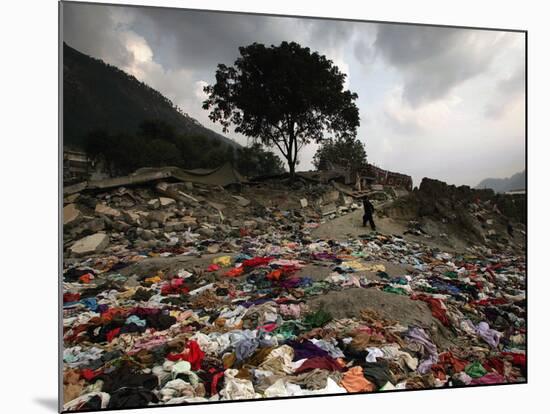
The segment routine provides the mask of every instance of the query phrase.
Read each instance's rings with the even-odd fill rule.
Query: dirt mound
[[[415,325],[422,326],[430,331],[434,343],[440,348],[446,349],[453,345],[454,335],[433,316],[427,304],[423,301],[411,300],[409,297],[385,292],[371,288],[353,288],[340,291],[334,291],[320,296],[314,297],[307,301],[308,306],[313,310],[323,309],[328,312],[336,319],[359,317],[361,309],[372,308],[386,318],[398,321],[402,326]]]
[[[321,308],[330,313],[336,319],[346,318],[359,317],[360,310],[368,307],[374,309],[386,318],[397,320],[404,325],[416,324],[428,327],[432,325],[434,319],[429,308],[425,302],[412,300],[405,296],[384,292],[377,289],[353,288],[340,291],[330,292],[324,295],[312,298],[307,304],[313,309]]]

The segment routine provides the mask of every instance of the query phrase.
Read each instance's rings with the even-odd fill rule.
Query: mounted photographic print
[[[527,382],[526,218],[526,31],[456,27],[62,1],[60,5],[60,145],[62,188],[60,211],[60,411],[72,412],[364,393],[398,392]]]

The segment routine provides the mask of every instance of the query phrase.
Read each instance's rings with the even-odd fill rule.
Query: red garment
[[[224,375],[224,370],[213,375],[211,385],[211,396],[213,396],[217,394],[218,393],[217,388],[218,383],[220,379],[223,379]]]
[[[216,264],[212,264],[210,265],[209,265],[206,271],[208,272],[212,272],[217,271],[220,269],[220,266]]]
[[[415,300],[421,300],[427,303],[429,306],[433,316],[440,320],[444,326],[449,326],[450,323],[447,317],[446,312],[440,299],[438,299],[421,294],[417,295],[413,295],[411,298]]]
[[[336,360],[328,356],[322,357],[314,357],[307,360],[295,371],[295,374],[298,374],[316,369],[317,368],[332,371],[341,371],[343,370],[342,366],[338,364]]]
[[[277,328],[277,324],[275,323],[268,323],[270,324],[266,324],[258,328],[261,330],[268,332],[270,332]]]
[[[507,299],[501,298],[488,298],[490,299],[486,299],[475,301],[470,303],[470,305],[482,306],[495,305],[499,305],[508,303]]]
[[[102,373],[102,371],[99,371],[97,372],[91,369],[87,368],[86,369],[82,369],[80,372],[80,376],[85,379],[89,382]]]
[[[64,293],[63,296],[63,302],[65,303],[72,302],[76,302],[80,300],[80,293]]]
[[[106,334],[107,342],[111,342],[113,339],[119,335],[121,328],[116,328],[110,331]]]
[[[490,358],[489,358],[482,364],[485,369],[490,372],[490,371],[494,370],[500,374],[500,375],[504,375],[504,362],[501,358],[497,357],[492,357]]]
[[[108,308],[106,311],[101,314],[101,318],[103,322],[107,322],[111,321],[114,317],[118,315],[125,316],[129,314],[129,313],[128,309],[120,308]]]
[[[162,286],[161,289],[161,294],[164,295],[175,294],[188,293],[189,289],[185,286],[183,278],[174,278],[167,283]]]
[[[184,351],[179,354],[171,354],[167,355],[167,359],[171,361],[175,361],[182,360],[189,362],[193,371],[197,371],[201,369],[201,363],[204,358],[205,354],[200,347],[196,341],[191,340],[187,342],[187,347]]]
[[[488,373],[480,378],[476,378],[472,380],[471,384],[501,384],[506,383],[508,382],[505,377],[499,374],[492,372],[493,373]]]
[[[450,352],[440,353],[438,362],[444,366],[450,366],[455,374],[464,371],[469,362],[463,360],[456,357]]]
[[[526,369],[526,359],[525,354],[509,352],[502,352],[501,355],[506,356],[511,356],[512,358],[512,364],[516,366],[519,366],[524,372]]]
[[[443,381],[447,378],[445,369],[444,368],[441,364],[435,364],[431,366],[431,370],[435,378],[436,378]]]
[[[243,261],[243,266],[246,267],[255,267],[270,264],[268,263],[274,259],[270,257],[254,257],[254,258]]]

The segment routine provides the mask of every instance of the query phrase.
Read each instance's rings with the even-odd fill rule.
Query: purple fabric
[[[303,359],[308,359],[316,357],[324,357],[329,356],[328,352],[320,348],[311,342],[307,340],[303,342],[293,341],[287,341],[287,345],[291,346],[294,350],[294,362]]]
[[[487,343],[494,348],[497,348],[499,343],[500,337],[501,334],[497,331],[490,328],[487,322],[481,321],[475,329],[477,334]]]
[[[278,285],[284,288],[294,288],[300,285],[301,283],[301,279],[298,277],[291,277],[281,281],[277,284],[280,284]]]
[[[335,260],[336,258],[337,257],[333,254],[328,253],[324,252],[319,252],[321,253],[313,253],[313,257],[317,260]]]
[[[102,313],[106,312],[108,310],[109,306],[106,304],[99,304],[97,308],[97,312]]]
[[[423,358],[416,371],[423,375],[429,372],[432,365],[438,363],[438,355],[437,348],[423,329],[419,327],[410,327],[405,334],[406,341],[420,345],[421,353]]]

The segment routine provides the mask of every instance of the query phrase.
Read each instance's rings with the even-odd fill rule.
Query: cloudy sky
[[[217,63],[232,64],[238,55],[238,47],[256,42],[278,44],[282,41],[294,41],[326,55],[347,75],[346,87],[357,93],[361,119],[358,137],[365,144],[369,161],[383,168],[412,175],[415,186],[424,177],[437,178],[453,184],[477,185],[482,179],[507,177],[525,168],[525,111],[524,100],[525,56],[524,33],[440,28],[420,26],[350,22],[300,18],[274,17],[154,8],[142,8],[65,3],[63,10],[63,30],[65,42],[80,51],[119,67],[161,92],[202,124],[221,133],[221,127],[211,122],[200,104],[204,99],[203,86],[213,81]],[[299,170],[311,169],[316,146],[312,144],[301,151]],[[228,136],[244,145],[248,138],[230,132]]]

